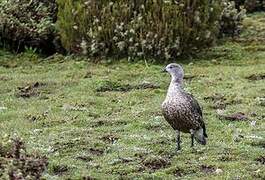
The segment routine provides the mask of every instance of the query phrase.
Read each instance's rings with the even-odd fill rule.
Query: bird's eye
[[[168,68],[172,69],[174,67],[171,66]]]

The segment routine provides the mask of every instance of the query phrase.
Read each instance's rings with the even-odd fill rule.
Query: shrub
[[[120,57],[150,57],[162,59],[170,59],[180,55],[193,53],[200,49],[211,45],[214,41],[218,33],[220,16],[222,8],[220,1],[198,0],[189,1],[185,0],[172,1],[164,0],[119,0],[115,1],[105,0],[79,0],[75,1],[69,0],[58,0],[59,9],[58,16],[58,27],[64,47],[70,52],[79,53],[91,56],[110,56],[117,55]]]
[[[239,8],[244,7],[248,12],[261,11],[265,11],[265,1],[263,0],[233,0],[235,3],[237,9],[241,9]]]
[[[55,46],[53,42],[55,38],[55,22],[57,18],[57,8],[55,0],[38,0],[34,1],[30,0],[2,0],[0,3],[0,45],[17,51],[21,51],[26,47],[40,48],[45,53],[54,53]]]
[[[224,10],[223,8],[220,24],[220,35],[221,37],[226,36],[234,36],[239,35],[239,34],[242,29],[243,25],[242,26],[242,21],[245,16],[246,12],[245,9],[241,9],[239,10],[237,9],[234,1],[223,1],[224,5],[223,3]]]

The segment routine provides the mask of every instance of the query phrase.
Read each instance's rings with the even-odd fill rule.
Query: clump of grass
[[[16,137],[7,142],[3,141],[1,142],[0,147],[0,158],[1,156],[0,164],[1,168],[0,173],[0,177],[6,179],[6,178],[13,179],[23,179],[25,178],[40,179],[40,178],[45,170],[46,170],[48,163],[47,157],[34,153],[32,154],[27,153],[26,148],[24,143],[21,139]]]
[[[120,84],[119,82],[105,81],[104,81],[100,83],[96,89],[97,93],[98,92],[115,91],[126,92],[133,90],[148,89],[157,89],[161,87],[159,86],[148,82],[144,82],[140,84],[136,85],[124,84]]]

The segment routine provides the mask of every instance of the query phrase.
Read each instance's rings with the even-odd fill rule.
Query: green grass
[[[36,151],[48,156],[49,160],[48,170],[44,174],[45,179],[80,179],[84,177],[92,177],[100,179],[118,179],[122,178],[151,179],[172,179],[176,178],[191,179],[265,179],[265,166],[256,159],[264,156],[265,142],[265,122],[264,105],[265,91],[264,80],[250,80],[246,78],[252,75],[265,76],[265,45],[259,42],[255,44],[251,42],[229,40],[220,45],[207,51],[206,55],[201,56],[193,61],[187,60],[178,60],[177,62],[183,64],[186,73],[190,78],[185,81],[186,90],[192,93],[202,105],[209,138],[206,146],[196,145],[194,149],[190,149],[190,139],[188,134],[182,134],[182,149],[180,153],[175,153],[175,136],[174,132],[162,117],[160,107],[165,96],[170,79],[168,75],[159,72],[164,65],[155,65],[143,63],[128,63],[124,61],[117,63],[91,63],[86,59],[70,57],[56,56],[47,60],[30,53],[25,53],[17,56],[0,51],[0,108],[0,138],[17,135],[23,138],[29,151]],[[230,121],[218,118],[218,112],[222,108],[223,114],[231,114],[237,112],[244,112],[250,120],[242,121]],[[258,21],[256,17],[263,18],[259,13],[247,19],[249,21]],[[240,38],[247,39],[251,33],[245,31]],[[147,89],[146,84],[155,86]],[[255,126],[251,125],[252,121],[256,121]]]

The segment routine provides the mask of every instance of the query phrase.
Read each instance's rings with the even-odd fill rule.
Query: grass
[[[265,179],[264,155],[265,139],[265,118],[264,109],[265,93],[264,80],[265,58],[264,43],[257,38],[256,42],[247,40],[256,35],[252,27],[257,25],[256,21],[262,22],[262,14],[254,14],[245,21],[247,28],[240,38],[226,41],[221,45],[211,49],[193,61],[187,60],[177,61],[184,66],[187,77],[185,83],[186,89],[194,95],[202,105],[209,138],[206,146],[196,145],[195,149],[190,148],[189,134],[182,134],[182,150],[179,154],[175,152],[175,136],[174,132],[162,117],[160,106],[165,96],[169,80],[169,75],[159,73],[163,65],[121,62],[117,63],[92,63],[83,58],[65,57],[56,55],[48,59],[41,58],[31,53],[26,53],[19,55],[13,55],[0,51],[0,136],[2,140],[14,136],[23,137],[29,152],[37,151],[48,157],[49,164],[48,169],[44,174],[45,179],[80,179],[84,178],[111,179],[133,178],[140,179],[172,179],[176,178],[191,179]],[[227,115],[237,112],[243,112],[249,119],[241,121],[231,121],[220,118],[220,113]]]

